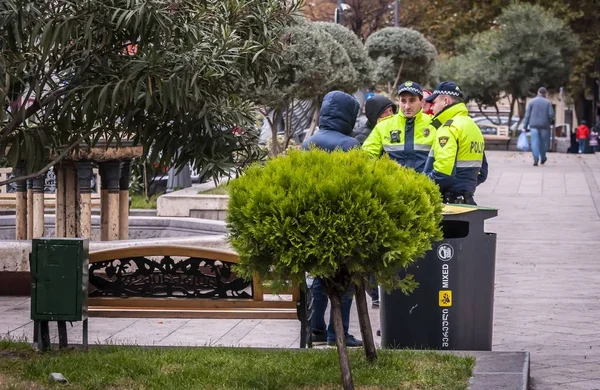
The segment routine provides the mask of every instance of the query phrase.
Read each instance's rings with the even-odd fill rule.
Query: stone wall
[[[90,252],[106,249],[160,244],[161,245],[174,245],[191,246],[211,248],[231,250],[225,239],[225,235],[209,235],[211,236],[188,237],[171,238],[158,241],[156,239],[134,240],[95,242],[90,242]],[[29,272],[29,254],[31,250],[31,241],[24,241],[8,240],[0,242],[2,248],[0,251],[0,272]]]
[[[146,239],[201,236],[212,235],[222,235],[226,233],[226,227],[224,222],[204,219],[188,218],[162,218],[152,217],[130,216],[129,221],[129,239],[135,240]],[[15,218],[13,214],[8,216],[0,216],[0,240],[14,240],[15,236]],[[45,215],[45,237],[54,237],[54,231],[55,217],[52,215]],[[99,228],[100,220],[100,216],[92,216],[92,241],[99,241],[100,232]]]
[[[157,215],[161,217],[189,217],[218,220],[223,221],[226,217],[229,197],[226,195],[212,195],[198,194],[199,186],[194,186],[189,188],[160,196],[157,201]]]

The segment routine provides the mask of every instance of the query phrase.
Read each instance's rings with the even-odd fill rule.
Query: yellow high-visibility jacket
[[[433,118],[431,126],[436,127],[436,139],[432,147],[424,172],[439,185],[442,193],[449,192],[460,194],[467,193],[473,195],[477,186],[485,181],[488,171],[487,161],[484,153],[485,145],[483,136],[479,128],[469,116],[465,103],[457,103],[449,106]]]
[[[419,172],[423,172],[432,144],[435,139],[435,130],[430,124],[431,116],[423,113],[421,109],[411,120],[407,118],[400,112],[383,120],[378,123],[363,144],[362,149],[366,151],[373,157],[380,157],[383,153],[387,153],[390,157],[401,165],[412,168]]]

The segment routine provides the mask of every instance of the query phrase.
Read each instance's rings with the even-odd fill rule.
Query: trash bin
[[[399,290],[387,292],[382,288],[380,309],[382,348],[402,348],[456,350],[475,350],[490,351],[492,346],[493,312],[495,268],[496,234],[484,232],[484,220],[497,216],[497,209],[463,205],[445,205],[443,215],[443,240],[435,243],[430,251],[408,269],[408,273],[413,274],[419,286],[413,293],[407,296]]]

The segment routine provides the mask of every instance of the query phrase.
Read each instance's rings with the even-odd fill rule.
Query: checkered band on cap
[[[439,95],[443,94],[444,95],[448,95],[460,97],[462,96],[462,93],[453,91],[439,90],[434,90],[432,94],[433,95]]]
[[[401,87],[398,92],[399,94],[406,91],[416,94],[420,96],[423,96],[422,91],[419,89],[413,87],[409,87],[406,86],[402,87]]]

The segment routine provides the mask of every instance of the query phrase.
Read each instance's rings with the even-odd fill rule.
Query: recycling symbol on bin
[[[444,243],[439,246],[437,250],[437,254],[438,258],[442,261],[448,261],[452,259],[454,255],[454,249],[451,245]]]

